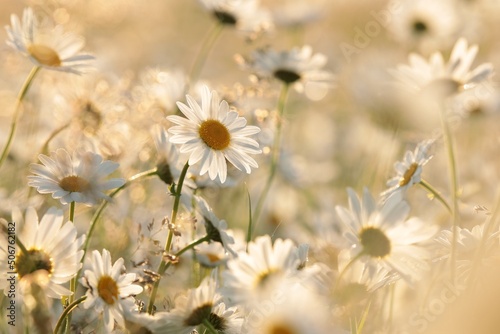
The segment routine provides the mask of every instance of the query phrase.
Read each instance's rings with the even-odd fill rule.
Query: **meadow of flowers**
[[[0,333],[126,333],[327,334],[500,333],[500,279],[500,92],[494,70],[500,66],[500,2],[493,0],[149,0],[0,0],[3,44],[0,48],[0,290]]]

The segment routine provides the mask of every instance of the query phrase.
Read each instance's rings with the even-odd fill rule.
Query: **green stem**
[[[443,130],[443,134],[450,172],[450,182],[452,202],[452,208],[451,212],[452,216],[452,240],[450,261],[451,277],[453,284],[455,284],[456,268],[456,253],[458,233],[457,229],[459,225],[458,206],[458,183],[456,166],[454,150],[450,128],[447,119],[446,119],[444,103],[441,103],[441,108],[440,117]]]
[[[86,300],[87,296],[82,296],[77,300],[73,302],[66,307],[61,315],[58,320],[55,328],[53,334],[58,334],[60,330],[64,320],[77,306],[85,300]]]
[[[90,242],[92,236],[98,220],[104,210],[110,201],[104,200],[101,204],[98,209],[95,213],[91,221],[89,230],[86,236],[83,248],[82,262],[85,258]],[[110,198],[114,198],[118,193],[127,187],[134,182],[141,179],[157,174],[157,167],[149,170],[139,173],[129,178],[124,185],[114,190],[109,196]],[[81,268],[76,277],[76,282],[81,274]]]
[[[340,285],[339,285],[345,274],[350,267],[359,259],[366,254],[362,251],[359,253],[349,261],[349,262],[342,270],[337,278],[337,279],[334,286],[334,293],[337,292],[338,289]]]
[[[254,211],[253,218],[254,225],[253,229],[255,230],[255,226],[258,222],[262,211],[263,205],[271,187],[272,182],[275,176],[279,159],[280,148],[282,127],[286,99],[288,94],[289,86],[288,84],[283,84],[278,103],[278,117],[277,121],[272,154],[271,158],[271,162],[269,174]],[[248,237],[251,241],[251,232]]]
[[[209,33],[207,37],[204,41],[202,47],[197,55],[189,76],[189,83],[192,84],[199,77],[202,68],[208,56],[208,55],[223,29],[223,24],[218,22],[212,29]]]
[[[207,318],[204,318],[203,320],[203,324],[207,331],[208,332],[212,334],[217,334],[219,333],[213,326]]]
[[[176,222],[180,201],[181,193],[184,181],[189,167],[189,163],[187,161],[179,177],[178,183],[175,190],[175,196],[174,203],[171,216],[170,224],[174,227]],[[147,309],[148,313],[152,315],[154,303],[159,285],[161,277],[168,267],[167,263],[165,261],[162,256],[162,259],[158,268],[157,272],[160,277],[159,279],[155,281],[151,294]],[[164,249],[164,253],[169,254],[173,238],[173,230],[169,228],[169,231]]]
[[[452,213],[452,210],[450,206],[438,191],[430,184],[426,181],[422,179],[419,183],[421,186],[427,190],[436,198],[443,204],[450,214]]]
[[[70,290],[72,293],[69,297],[68,299],[70,304],[74,302],[75,298],[76,290],[77,277],[75,275],[70,281]],[[70,221],[74,224],[75,207],[75,203],[73,200],[70,204],[69,213],[69,221]],[[69,333],[70,329],[71,319],[71,314],[69,314],[67,318],[66,327],[66,333]]]
[[[13,118],[11,125],[10,132],[7,141],[0,157],[0,168],[8,155],[15,133],[16,129],[22,102],[27,93],[29,88],[40,68],[39,66],[33,67],[25,81],[17,97]]]

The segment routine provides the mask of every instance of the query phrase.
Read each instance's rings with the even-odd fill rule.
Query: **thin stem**
[[[208,56],[208,55],[223,29],[223,24],[217,22],[215,26],[212,28],[207,37],[204,41],[202,47],[197,55],[189,76],[189,80],[190,84],[197,80],[201,72],[201,70]]]
[[[38,66],[33,67],[25,81],[17,97],[16,102],[13,118],[11,125],[10,132],[7,141],[0,157],[0,168],[8,155],[15,133],[17,126],[19,115],[21,109],[20,107],[25,96],[34,78],[40,69],[41,68]]]
[[[68,299],[70,304],[74,302],[75,298],[76,291],[77,275],[70,280],[70,290],[72,293],[69,297]],[[70,202],[69,215],[69,221],[71,221],[74,225],[75,205],[75,201]],[[66,327],[66,333],[69,333],[70,329],[71,319],[71,314],[69,314],[67,318]]]
[[[271,187],[272,182],[275,176],[279,159],[280,148],[282,127],[285,104],[288,95],[289,85],[287,84],[283,84],[278,103],[278,117],[276,127],[276,131],[273,144],[270,169],[269,174],[254,211],[253,218],[254,225],[253,229],[255,230],[255,226],[258,222],[262,211],[263,205]],[[251,232],[248,237],[251,241]]]
[[[82,261],[84,260],[88,249],[93,232],[96,226],[96,224],[100,216],[108,204],[110,200],[104,200],[101,204],[98,209],[95,213],[91,221],[89,230],[86,237],[83,248],[83,252]],[[129,178],[124,185],[114,190],[109,196],[110,198],[114,198],[118,193],[127,187],[134,182],[141,179],[157,174],[157,167],[149,170],[139,173]],[[76,277],[76,281],[80,275],[82,269],[80,269]]]
[[[86,300],[87,296],[83,296],[78,299],[70,304],[66,307],[61,315],[58,320],[55,328],[53,334],[58,334],[60,330],[64,320],[79,304]]]
[[[450,262],[451,277],[453,284],[455,283],[456,269],[456,259],[457,237],[459,223],[458,208],[458,183],[454,149],[452,139],[451,132],[445,113],[445,109],[444,102],[440,104],[441,109],[440,116],[446,152],[447,153],[449,168],[452,203],[452,208],[451,212],[452,218],[452,240]]]
[[[350,267],[359,259],[366,254],[362,251],[355,256],[349,262],[342,270],[337,278],[337,279],[335,283],[333,292],[334,291],[335,293],[338,289],[340,285],[339,285],[345,274]]]
[[[251,240],[253,224],[251,208],[251,197],[249,192],[247,188],[248,204],[248,210],[249,218],[247,234],[246,247],[246,251],[248,251],[248,245]]]
[[[213,326],[207,318],[204,318],[203,320],[203,324],[207,331],[208,332],[212,334],[217,334],[219,333]]]
[[[69,123],[66,124],[53,131],[44,143],[40,151],[43,154],[47,154],[48,152],[48,148],[51,141],[60,133],[67,128],[71,124]]]
[[[176,222],[180,201],[181,193],[184,181],[189,167],[189,163],[187,161],[179,177],[178,183],[175,190],[175,197],[170,222],[171,225],[174,226]],[[151,294],[147,309],[148,313],[152,314],[154,303],[159,285],[161,277],[168,267],[168,266],[163,257],[159,266],[157,272],[160,277],[159,279],[155,281]],[[170,251],[171,245],[173,238],[173,230],[169,228],[169,231],[164,249],[164,253],[168,254]]]
[[[450,206],[438,191],[430,184],[426,181],[422,179],[419,183],[421,186],[427,190],[436,198],[443,204],[450,214],[452,213],[452,210]]]

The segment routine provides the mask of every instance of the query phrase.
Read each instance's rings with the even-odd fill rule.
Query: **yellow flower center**
[[[97,289],[99,295],[107,304],[112,305],[114,304],[116,299],[118,298],[118,294],[119,292],[118,287],[114,279],[109,276],[102,276],[99,280]]]
[[[75,175],[71,175],[71,176],[64,177],[64,178],[60,180],[59,185],[63,190],[71,192],[83,192],[89,189],[90,185],[88,181],[80,177]]]
[[[360,231],[359,236],[360,242],[363,248],[363,253],[369,256],[374,257],[381,258],[391,253],[391,243],[389,239],[381,229],[373,227],[365,227]]]
[[[211,253],[207,253],[205,254],[211,263],[214,263],[222,259],[216,254]]]
[[[417,169],[419,165],[416,163],[412,163],[408,169],[405,172],[402,178],[399,183],[399,187],[400,185],[401,187],[407,185],[411,180]]]
[[[230,141],[231,137],[229,132],[225,125],[224,125],[217,120],[210,119],[205,121],[200,125],[199,132],[200,138],[204,141],[206,145],[215,150],[224,150],[230,145]]]
[[[286,84],[290,84],[293,83],[301,78],[300,74],[297,73],[293,71],[286,69],[279,69],[274,72],[274,77],[286,83]]]
[[[42,250],[34,249],[29,249],[27,253],[20,252],[16,257],[16,270],[18,274],[19,278],[32,273],[38,270],[46,270],[50,276],[52,273],[54,268],[53,259],[46,253]]]
[[[262,289],[266,289],[271,283],[280,273],[280,271],[276,269],[270,269],[266,272],[263,272],[256,278],[255,285],[256,286]]]
[[[31,56],[37,60],[41,64],[47,66],[57,67],[61,66],[61,60],[59,57],[58,53],[51,48],[44,45],[38,44],[30,44],[27,49]]]
[[[275,324],[277,325],[273,325],[267,333],[272,334],[292,334],[296,333],[295,331],[286,325],[282,324]]]
[[[184,324],[187,326],[197,326],[201,324],[202,322],[210,316],[212,308],[213,305],[211,303],[207,303],[192,311],[190,315],[185,319],[184,320]]]

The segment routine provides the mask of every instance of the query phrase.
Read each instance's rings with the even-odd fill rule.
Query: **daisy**
[[[401,196],[391,196],[381,203],[377,205],[368,190],[364,189],[362,202],[352,189],[348,189],[349,203],[349,208],[337,206],[336,211],[341,222],[346,229],[344,235],[351,245],[351,257],[353,261],[358,258],[380,264],[397,273],[408,282],[411,283],[420,278],[423,272],[429,268],[428,261],[431,255],[428,249],[423,243],[429,241],[437,231],[435,226],[425,223],[417,218],[407,219],[410,208],[406,201],[402,200]]]
[[[301,262],[297,248],[290,239],[277,239],[273,244],[269,235],[258,237],[253,241],[248,244],[248,252],[239,252],[238,257],[228,261],[227,265],[228,269],[222,273],[224,280],[224,285],[222,289],[224,295],[232,304],[247,305],[254,305],[259,303],[263,299],[268,297],[272,293],[281,291],[283,284],[298,274],[298,268]]]
[[[185,95],[187,87],[187,79],[185,74],[181,69],[165,70],[147,68],[141,75],[141,79],[142,85],[138,89],[142,91],[146,96],[141,98],[143,104],[144,100],[148,100],[152,107],[160,108],[164,113],[175,113],[176,109],[176,102],[183,98]]]
[[[414,92],[419,92],[421,91],[433,94],[433,96],[444,97],[458,93],[465,89],[469,89],[480,83],[488,80],[493,73],[493,66],[489,63],[482,64],[471,71],[471,66],[478,51],[478,45],[473,45],[469,47],[468,43],[464,38],[460,38],[456,43],[451,53],[448,63],[445,63],[443,56],[439,51],[432,54],[428,61],[421,56],[413,53],[409,56],[409,65],[399,65],[396,70],[391,72],[396,79],[407,89]]]
[[[206,277],[197,288],[189,290],[187,293],[176,298],[175,303],[175,308],[170,311],[165,317],[165,325],[159,331],[160,333],[171,334],[190,334],[199,326],[208,322],[212,328],[221,333],[230,334],[236,334],[241,333],[242,317],[236,307],[226,309],[225,304],[221,302],[221,296],[216,291],[216,281],[211,277]]]
[[[384,199],[396,192],[400,192],[404,194],[407,190],[407,189],[421,181],[421,175],[423,166],[432,158],[429,151],[435,140],[426,140],[419,143],[413,152],[408,150],[404,155],[404,159],[400,162],[399,161],[394,164],[394,168],[398,174],[387,182],[388,189],[381,194]]]
[[[218,22],[223,25],[234,26],[240,31],[248,33],[259,33],[270,29],[273,27],[272,20],[270,13],[259,6],[258,0],[200,0],[201,4],[207,11],[211,12]]]
[[[84,241],[84,236],[77,238],[77,230],[71,222],[64,223],[63,212],[53,207],[48,210],[40,221],[34,208],[30,206],[26,212],[23,231],[17,237],[26,249],[27,254],[17,247],[14,268],[7,270],[7,254],[9,254],[6,241],[0,244],[0,266],[2,273],[16,271],[16,281],[21,282],[31,274],[39,270],[47,271],[48,280],[46,288],[47,297],[58,299],[73,294],[64,285],[74,277],[80,269],[83,250],[80,249]],[[0,282],[0,288],[7,294],[8,290],[3,285],[9,283],[3,278]],[[22,223],[21,217],[16,217],[16,223]]]
[[[287,291],[271,302],[263,308],[256,308],[250,311],[244,325],[245,333],[252,334],[271,334],[282,333],[305,334],[311,333],[320,334],[332,333],[337,334],[344,333],[330,323],[331,316],[329,303],[323,297],[312,293],[297,286],[287,287]]]
[[[59,149],[52,153],[50,157],[40,154],[39,158],[43,164],[31,164],[31,171],[36,175],[32,176],[28,176],[29,181],[28,185],[37,188],[38,192],[44,194],[51,193],[53,198],[60,200],[62,204],[67,204],[73,202],[85,203],[90,206],[96,204],[98,200],[103,199],[110,200],[110,197],[105,194],[104,191],[120,187],[125,183],[125,180],[116,178],[108,180],[103,180],[106,176],[114,171],[118,168],[119,164],[111,161],[104,161],[100,155],[90,152],[78,153],[71,157],[67,151],[63,149]]]
[[[197,206],[202,216],[204,221],[207,234],[210,238],[210,240],[218,242],[222,244],[225,250],[229,251],[233,256],[237,256],[235,252],[229,245],[234,244],[234,238],[228,234],[227,229],[227,224],[225,220],[219,220],[215,215],[212,210],[204,199],[200,197],[196,197],[197,202]]]
[[[104,313],[104,322],[106,331],[110,333],[113,329],[115,320],[123,328],[125,324],[123,314],[134,307],[134,295],[140,294],[143,290],[142,286],[132,284],[136,278],[136,274],[132,273],[122,273],[124,261],[121,257],[112,265],[110,253],[105,249],[103,249],[102,255],[95,249],[92,254],[91,270],[85,270],[84,275],[80,280],[83,286],[88,289],[86,293],[87,298],[83,305],[85,309],[94,308],[97,313]]]
[[[223,246],[219,243],[212,243],[208,244],[204,243],[195,247],[195,252],[196,258],[201,265],[205,267],[212,268],[217,267],[226,263],[229,258],[226,253],[226,251]]]
[[[268,48],[255,51],[248,60],[238,56],[237,60],[244,68],[248,68],[254,72],[257,76],[265,78],[275,78],[288,85],[292,85],[299,93],[305,90],[319,90],[324,91],[332,86],[334,77],[331,73],[321,69],[326,64],[327,60],[326,56],[320,53],[314,54],[311,47],[307,45],[300,48],[296,47],[288,51],[276,51]]]
[[[82,37],[69,33],[63,31],[61,26],[56,26],[50,31],[44,31],[35,16],[32,8],[26,8],[23,13],[22,24],[17,15],[11,15],[11,26],[6,27],[8,37],[7,44],[29,58],[36,66],[40,66],[48,69],[79,74],[82,67],[88,66],[90,60],[94,59],[94,57],[80,52],[84,45],[84,41]]]
[[[442,1],[438,2],[430,0],[420,0],[416,1],[404,1],[400,4],[399,15],[393,15],[393,20],[389,23],[388,28],[394,37],[400,42],[411,47],[416,47],[423,52],[430,51],[443,46],[452,43],[461,26],[461,19],[456,8],[456,4],[448,1]]]
[[[247,126],[244,117],[239,117],[237,112],[229,110],[229,106],[225,100],[220,101],[218,94],[214,91],[210,92],[209,88],[205,86],[202,93],[202,101],[201,106],[190,96],[186,95],[188,106],[178,101],[177,106],[188,119],[174,115],[166,118],[177,125],[170,128],[169,131],[172,135],[170,142],[181,145],[180,153],[190,153],[189,166],[200,162],[201,166],[200,175],[208,174],[212,180],[218,176],[223,184],[226,180],[227,174],[226,159],[240,170],[250,173],[252,168],[257,168],[259,164],[247,154],[257,154],[262,153],[257,142],[247,137],[257,133],[261,130],[255,126]]]
[[[128,111],[119,82],[112,82],[105,75],[96,73],[83,76],[71,76],[63,83],[58,85],[58,91],[54,98],[56,105],[55,111],[51,108],[50,113],[59,119],[61,124],[69,127],[62,134],[57,136],[51,141],[52,147],[63,148],[72,151],[80,149],[93,151],[109,158],[123,156],[125,151],[130,152],[131,128]]]

